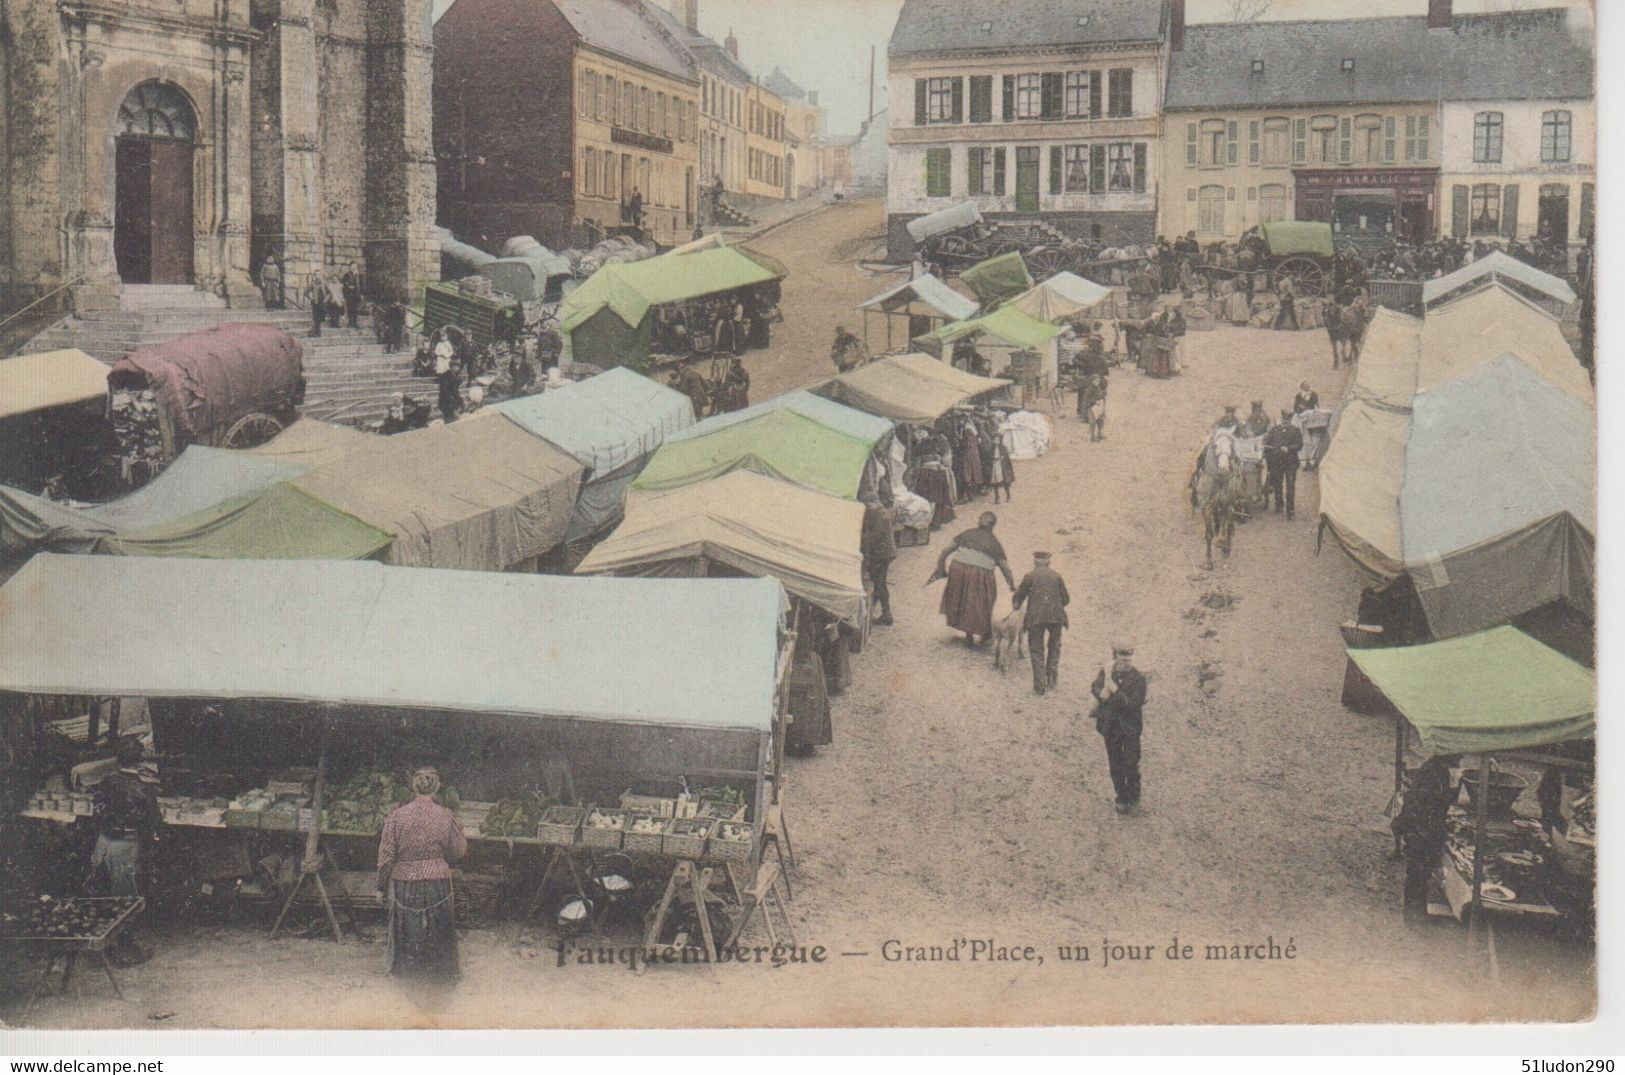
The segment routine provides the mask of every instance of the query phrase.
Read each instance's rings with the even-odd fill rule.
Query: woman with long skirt
[[[1002,546],[993,534],[998,518],[991,512],[983,512],[977,528],[961,533],[945,548],[938,561],[936,571],[928,582],[946,576],[947,584],[938,610],[945,615],[949,627],[966,635],[967,643],[973,647],[988,640],[992,632],[992,613],[997,597],[995,570],[1001,571],[1012,593],[1015,587],[1013,574]]]
[[[412,775],[414,799],[394,809],[386,818],[380,834],[377,882],[389,911],[390,974],[427,984],[449,986],[458,981],[459,973],[453,911],[452,865],[466,854],[467,841],[452,812],[434,799],[442,784],[434,768],[422,768]]]

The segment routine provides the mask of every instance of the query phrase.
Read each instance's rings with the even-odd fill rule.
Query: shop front
[[[1332,169],[1295,169],[1295,220],[1332,223],[1335,236],[1362,245],[1381,245],[1393,241],[1424,242],[1432,235],[1437,211],[1438,170],[1433,168],[1356,170]]]

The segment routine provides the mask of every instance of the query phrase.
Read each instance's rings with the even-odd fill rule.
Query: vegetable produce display
[[[748,824],[733,822],[721,822],[712,838],[730,842],[749,842],[751,838],[751,829]]]
[[[503,799],[481,820],[480,831],[482,835],[502,837],[536,837],[538,824],[546,810],[555,804],[555,800],[548,796],[532,792],[512,798]]]
[[[374,833],[380,830],[384,819],[391,810],[414,797],[410,784],[394,774],[382,771],[362,772],[330,791],[324,826],[333,831]],[[455,787],[447,785],[435,797],[440,804],[454,811],[461,805],[461,799]]]
[[[601,811],[595,808],[589,814],[586,820],[587,826],[598,829],[621,830],[625,829],[626,815],[619,813]]]
[[[638,834],[661,834],[666,824],[663,819],[654,817],[641,816],[633,819],[627,831]]]
[[[138,901],[125,898],[57,900],[47,895],[18,913],[0,914],[0,932],[9,937],[57,940],[91,940],[101,937],[113,923],[128,911]]]

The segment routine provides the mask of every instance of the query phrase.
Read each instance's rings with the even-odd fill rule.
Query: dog
[[[1026,606],[1013,610],[994,625],[994,660],[995,668],[1002,673],[1007,670],[1012,652],[1017,660],[1026,658]]]

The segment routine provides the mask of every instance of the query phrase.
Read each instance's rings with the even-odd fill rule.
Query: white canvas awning
[[[890,312],[909,306],[919,301],[941,317],[951,321],[963,320],[974,316],[978,308],[976,301],[955,291],[932,273],[901,282],[858,306],[859,310],[879,310]]]
[[[1423,303],[1430,307],[1436,304],[1451,301],[1456,294],[1477,284],[1501,278],[1528,289],[1558,304],[1566,305],[1576,301],[1577,296],[1567,282],[1500,251],[1493,251],[1485,257],[1480,258],[1446,275],[1423,282]]]

